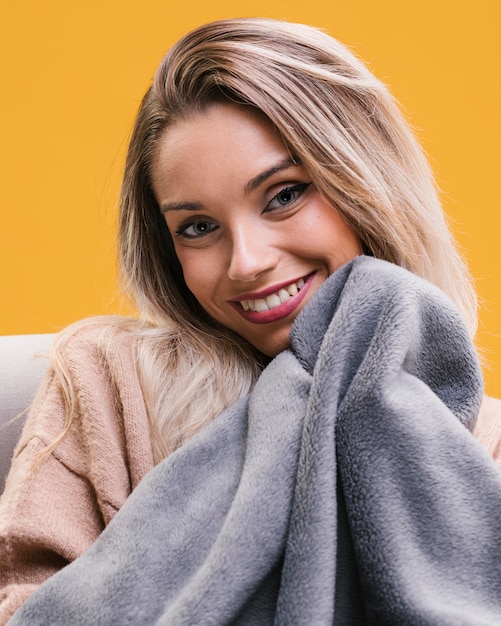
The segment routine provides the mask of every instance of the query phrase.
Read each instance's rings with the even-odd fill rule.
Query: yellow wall
[[[213,18],[260,15],[307,22],[324,28],[354,49],[391,88],[404,105],[431,159],[444,195],[444,204],[467,256],[483,302],[479,340],[491,365],[486,372],[488,390],[501,396],[501,292],[499,179],[501,138],[500,103],[501,20],[498,0],[479,0],[469,3],[452,0],[425,0],[410,4],[397,0],[344,0],[340,2],[320,0],[241,0],[237,3],[218,0],[196,4],[151,0],[89,0],[77,4],[63,0],[29,0],[4,6],[0,28],[1,64],[1,195],[0,250],[1,285],[0,334],[50,332],[86,315],[114,312],[120,308],[115,285],[113,230],[120,173],[129,130],[140,99],[163,53],[184,31]]]

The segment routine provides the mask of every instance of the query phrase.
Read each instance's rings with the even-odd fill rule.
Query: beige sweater
[[[65,408],[60,387],[50,370],[33,404],[20,440],[0,503],[0,624],[4,624],[17,608],[38,585],[88,548],[109,522],[141,479],[153,466],[148,420],[131,349],[131,339],[124,330],[113,336],[111,351],[108,340],[101,340],[102,327],[92,326],[81,330],[71,339],[62,353],[77,391],[78,410],[74,424],[54,453],[33,470],[33,458],[60,434],[64,425]]]
[[[59,386],[50,371],[33,405],[15,455],[5,491],[0,501],[0,624],[4,624],[17,608],[39,584],[88,548],[109,522],[141,479],[153,466],[147,415],[134,362],[130,338],[124,330],[114,336],[111,350],[108,341],[101,338],[102,327],[92,326],[79,331],[68,343],[63,354],[78,394],[78,412],[72,428],[52,455],[32,471],[34,456],[57,437],[63,429],[65,409]],[[498,401],[486,399],[474,434],[501,465],[501,415]]]

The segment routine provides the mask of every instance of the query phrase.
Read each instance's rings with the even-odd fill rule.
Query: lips
[[[301,278],[299,280],[279,289],[278,291],[269,295],[265,298],[250,300],[244,300],[240,301],[242,308],[246,311],[263,312],[274,309],[287,301],[292,297],[298,294],[300,290],[304,287],[305,281]]]
[[[270,293],[264,294],[262,298],[257,298],[253,299],[249,298],[230,301],[230,303],[243,318],[252,323],[259,324],[264,324],[276,321],[288,316],[297,308],[305,296],[310,286],[314,276],[314,273],[306,277],[290,283],[281,285],[274,291]]]

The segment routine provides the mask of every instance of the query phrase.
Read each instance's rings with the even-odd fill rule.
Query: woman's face
[[[171,234],[187,286],[208,314],[244,338],[265,354],[274,356],[289,346],[289,331],[294,320],[328,276],[343,264],[361,253],[360,241],[341,216],[313,185],[307,171],[292,159],[281,139],[269,124],[245,108],[230,104],[217,104],[205,112],[196,114],[168,128],[159,142],[153,165],[153,189]]]

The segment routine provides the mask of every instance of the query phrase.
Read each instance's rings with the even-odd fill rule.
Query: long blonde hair
[[[168,230],[152,192],[151,173],[157,141],[170,125],[224,100],[252,107],[274,125],[289,150],[305,167],[318,189],[332,202],[358,235],[366,253],[400,265],[436,284],[455,301],[473,335],[476,328],[476,299],[471,279],[449,231],[428,162],[398,107],[384,85],[345,47],[323,32],[309,26],[266,19],[230,19],[207,24],[186,35],[166,54],[140,107],[130,143],[122,188],[119,227],[119,258],[124,287],[138,305],[142,326],[138,327],[138,366],[151,419],[157,460],[166,455],[234,399],[251,388],[261,365],[259,355],[244,341],[209,318],[187,288]]]

